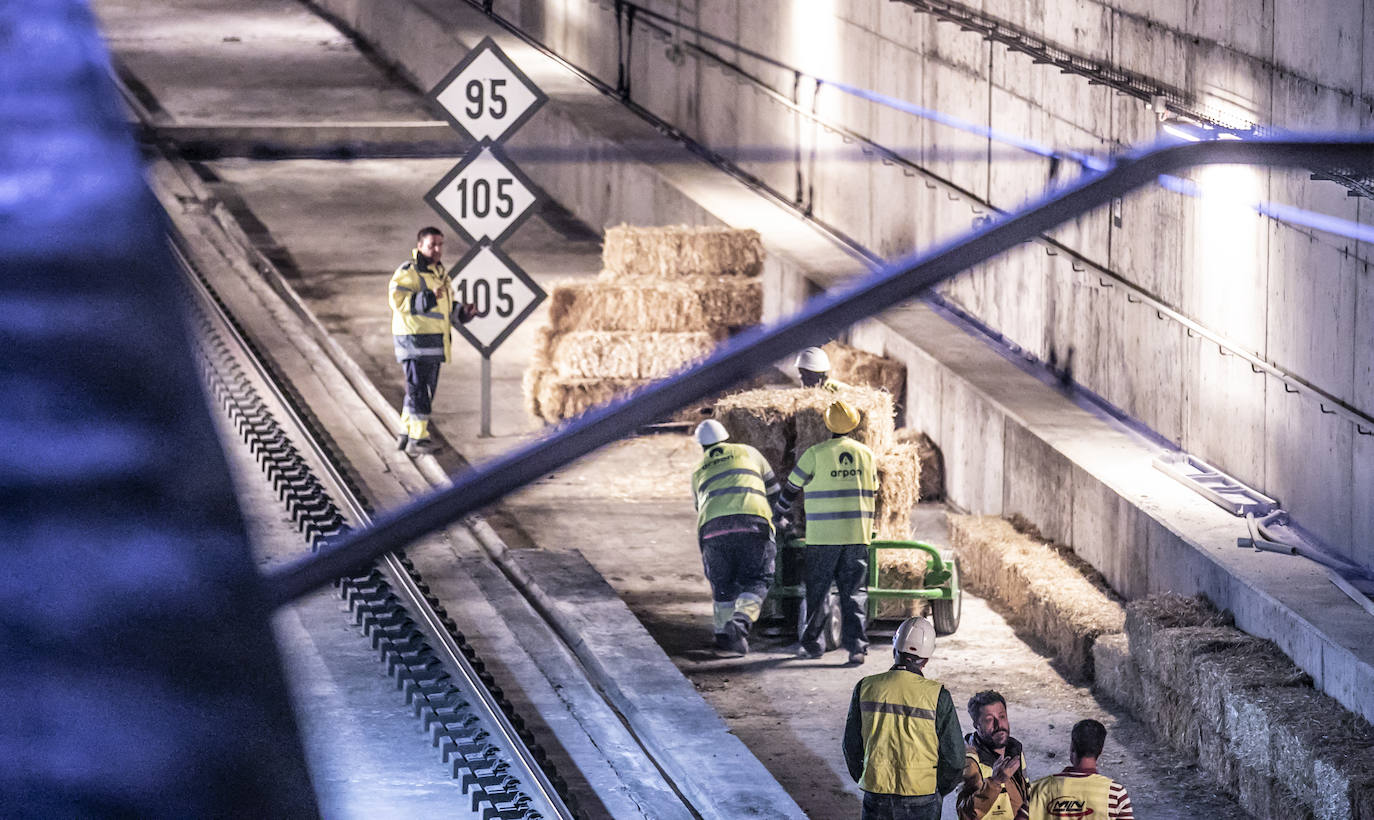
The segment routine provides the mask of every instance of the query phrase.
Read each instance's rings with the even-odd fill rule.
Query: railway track
[[[399,550],[337,582],[336,588],[354,624],[363,632],[452,776],[460,781],[474,816],[515,820],[581,817],[567,786],[471,645],[405,554]],[[207,392],[255,460],[302,536],[302,548],[317,549],[328,540],[370,522],[372,509],[343,460],[300,399],[245,334],[207,280],[178,249],[177,256],[186,275],[194,348]]]

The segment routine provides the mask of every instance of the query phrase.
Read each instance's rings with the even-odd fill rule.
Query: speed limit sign
[[[425,200],[437,211],[470,243],[485,240],[497,242],[503,239],[533,213],[532,207],[537,201],[534,184],[509,161],[498,146],[486,143],[471,152],[426,194]]]
[[[512,260],[496,246],[484,242],[473,246],[454,266],[451,281],[455,303],[473,305],[476,310],[475,318],[464,324],[455,324],[455,328],[485,357],[490,357],[491,353],[546,297],[545,292]]]
[[[547,101],[547,96],[534,85],[495,44],[491,38],[487,36],[431,90],[430,98],[441,107],[450,123],[468,134],[475,141],[489,140],[499,142],[521,125]]]

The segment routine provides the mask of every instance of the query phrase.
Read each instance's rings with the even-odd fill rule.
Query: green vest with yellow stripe
[[[863,678],[858,689],[864,745],[863,770],[859,785],[865,792],[910,796],[936,794],[936,773],[939,755],[939,743],[935,721],[939,695],[944,686],[938,682],[901,668]]]
[[[846,436],[839,436],[812,446],[802,454],[788,478],[791,485],[804,488],[805,538],[808,545],[831,545],[870,544],[872,537],[876,494],[878,489],[874,455],[867,446]]]
[[[1030,787],[1029,814],[1030,818],[1059,818],[1110,817],[1110,790],[1114,782],[1111,778],[1096,773],[1084,775],[1057,773],[1036,780]]]
[[[693,475],[692,487],[698,512],[698,529],[709,521],[722,516],[748,514],[764,519],[772,530],[772,513],[768,497],[769,491],[776,491],[776,483],[771,469],[761,454],[753,447],[742,444],[723,442],[707,447]]]

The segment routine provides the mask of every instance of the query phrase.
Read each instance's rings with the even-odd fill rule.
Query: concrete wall
[[[1071,362],[1073,378],[1171,441],[1276,497],[1302,523],[1349,557],[1374,565],[1374,439],[1335,417],[1137,304],[1039,246],[1027,245],[945,286],[946,295],[1041,361]],[[1118,226],[1106,208],[1057,229],[1055,237],[1239,345],[1366,412],[1374,410],[1374,250],[1360,243],[1275,222],[1224,202],[1190,198],[1155,188],[1122,201]],[[1139,101],[1041,64],[895,2],[798,0],[763,4],[728,0],[660,0],[649,7],[805,71],[905,100],[1010,135],[1059,148],[1101,152],[1158,138],[1158,118]],[[1360,56],[1374,53],[1374,0],[1241,0],[1221,4],[991,0],[984,9],[1063,46],[1185,89],[1220,115],[1292,129],[1374,130],[1374,61]],[[864,155],[838,136],[816,128],[747,84],[637,27],[631,49],[632,99],[721,153],[741,152],[741,166],[789,197],[801,170],[817,217],[882,255],[898,255],[970,229],[978,208],[946,187]],[[803,80],[797,102],[920,163],[938,176],[1002,209],[1017,207],[1046,185],[1047,161],[947,126],[897,112]],[[617,73],[613,12],[586,0],[497,0],[496,9],[577,66],[613,84]],[[1188,175],[1202,184],[1374,224],[1374,204],[1304,174],[1221,167]],[[726,46],[700,41],[791,97],[794,77]],[[996,512],[973,490],[952,500],[974,511]]]

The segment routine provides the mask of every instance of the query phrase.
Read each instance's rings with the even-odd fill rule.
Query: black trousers
[[[442,361],[437,359],[409,359],[402,362],[405,375],[405,394],[403,408],[407,417],[418,420],[428,420],[432,412],[432,401],[436,391]]]
[[[805,626],[800,637],[803,646],[819,643],[827,617],[830,585],[833,581],[839,593],[841,616],[841,646],[851,652],[866,652],[868,644],[866,636],[866,620],[868,553],[866,545],[808,545],[805,549],[805,575],[806,595],[804,615]]]
[[[705,574],[712,588],[714,602],[733,603],[743,594],[753,595],[762,603],[772,582],[775,568],[776,545],[767,531],[730,533],[700,540]]]

